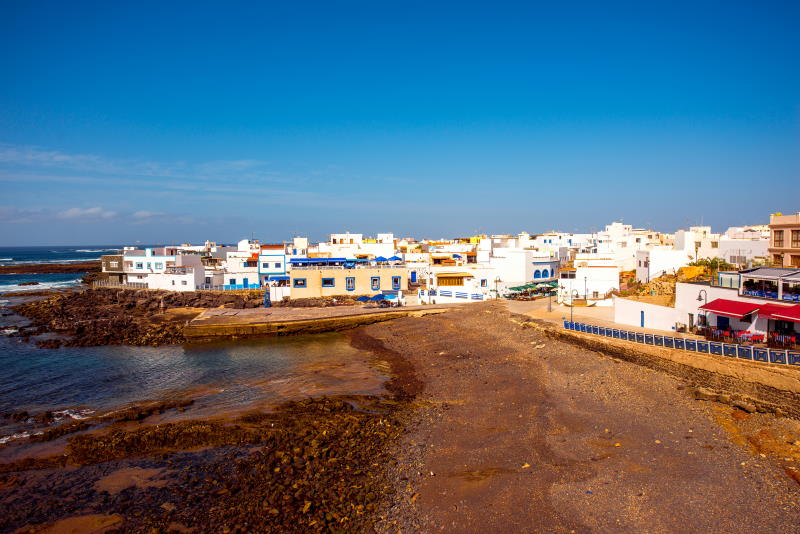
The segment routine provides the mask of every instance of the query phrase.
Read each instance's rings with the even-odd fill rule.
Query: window
[[[535,279],[540,279],[541,277],[541,271],[537,269],[538,270],[535,270],[533,277]]]
[[[136,269],[143,269],[143,263],[136,263]]]
[[[401,286],[401,277],[399,276],[393,276],[392,279],[392,289],[395,290],[399,290]]]
[[[542,278],[549,278],[550,276],[549,270],[545,269],[542,271]]]
[[[800,230],[791,230],[791,247],[794,248],[800,248]]]
[[[187,282],[186,280],[182,280],[181,283],[181,284],[185,286],[186,284],[187,286]]]
[[[597,291],[593,291],[593,298],[595,298],[595,299],[599,297],[599,292]]]
[[[719,246],[719,242],[713,242],[712,240],[711,244],[711,248],[718,248]]]
[[[441,278],[438,278],[438,286],[463,286],[463,282],[464,278],[462,277],[445,277]]]
[[[488,280],[486,279],[481,279],[480,282],[480,286],[483,287],[487,287],[488,285]]]
[[[152,270],[152,266],[151,262],[147,262],[147,268],[148,270]]]
[[[371,277],[371,290],[376,291],[380,290],[380,277]]]
[[[279,269],[281,268],[281,264],[280,262],[276,262],[275,264],[274,262],[274,268]]]
[[[263,262],[261,267],[265,269],[269,267],[269,263],[267,262]]]
[[[235,278],[231,278],[230,280],[229,278],[229,284],[232,285],[236,285],[236,280]]]
[[[355,289],[355,277],[346,277],[345,282],[346,280],[346,284],[345,289],[348,291],[354,291]]]
[[[303,288],[307,287],[305,278],[297,278],[293,280],[293,287],[298,288]]]
[[[172,280],[171,282],[174,287],[175,284],[175,280]]]
[[[116,261],[110,261],[109,263],[109,267],[112,268],[117,268],[119,265],[120,264]]]
[[[157,262],[159,263],[155,263],[155,268],[158,269],[163,269],[163,263]]]
[[[333,278],[322,278],[322,287],[334,287],[335,285],[335,279]]]
[[[783,247],[784,245],[784,231],[782,230],[774,230],[773,237],[774,246],[777,247]]]
[[[211,277],[205,277],[205,284],[211,284]]]

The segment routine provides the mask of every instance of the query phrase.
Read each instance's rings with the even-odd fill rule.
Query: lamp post
[[[570,306],[570,322],[573,322],[574,299],[573,294],[579,296],[578,290],[573,289],[570,294],[570,301],[571,299]]]
[[[704,306],[707,306],[707,292],[705,289],[701,289],[698,294],[697,301],[702,303],[704,299],[705,301]],[[707,326],[708,320],[707,322],[707,317],[705,309],[703,314],[705,326]]]
[[[588,287],[587,278],[585,275],[584,280],[585,284],[584,299],[586,300],[587,306],[588,304]]]

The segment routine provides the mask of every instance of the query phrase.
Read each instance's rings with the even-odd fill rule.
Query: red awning
[[[711,313],[741,319],[746,315],[750,314],[758,310],[761,305],[757,305],[752,303],[746,302],[736,301],[720,298],[699,307]]]
[[[796,305],[787,308],[786,310],[771,314],[773,319],[795,322],[800,324],[800,305]]]
[[[766,318],[774,318],[774,315],[780,313],[785,312],[797,307],[793,305],[784,305],[772,303],[767,303],[760,306],[758,310],[758,316]]]

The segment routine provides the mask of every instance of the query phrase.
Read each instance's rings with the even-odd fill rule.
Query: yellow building
[[[312,298],[334,296],[349,296],[374,295],[384,291],[408,291],[408,269],[403,265],[393,265],[389,264],[377,265],[364,262],[356,262],[352,261],[311,262],[293,266],[290,273],[291,298]]]

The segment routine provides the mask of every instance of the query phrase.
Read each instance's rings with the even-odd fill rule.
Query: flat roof
[[[800,270],[769,267],[761,267],[752,270],[740,272],[740,275],[748,277],[773,280],[776,280],[780,278],[784,278],[800,276]]]

